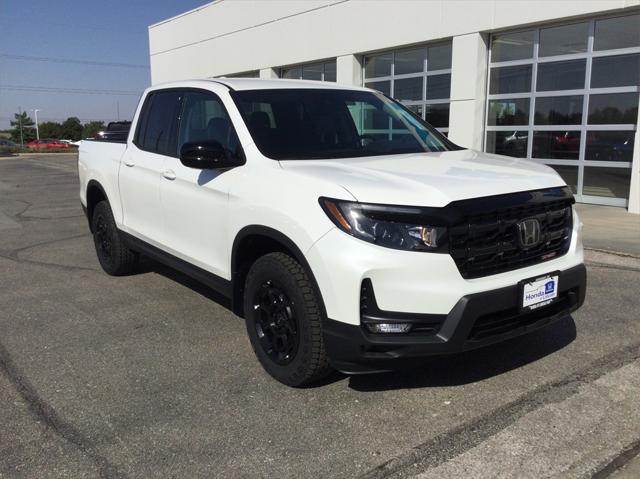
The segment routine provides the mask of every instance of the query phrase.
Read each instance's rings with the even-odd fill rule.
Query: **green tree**
[[[98,132],[104,130],[105,126],[104,122],[100,121],[91,121],[83,125],[82,136],[83,139],[88,138],[95,138]]]
[[[70,117],[62,123],[61,134],[63,139],[70,139],[74,141],[79,141],[82,137],[83,125],[77,117]]]
[[[26,143],[36,138],[35,124],[26,112],[14,113],[14,120],[10,121],[11,127],[11,140],[19,144],[22,142]]]
[[[58,122],[47,121],[39,124],[39,130],[40,138],[47,138],[60,139],[62,131],[62,125]]]

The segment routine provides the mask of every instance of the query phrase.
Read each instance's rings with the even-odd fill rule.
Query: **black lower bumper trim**
[[[438,333],[434,335],[388,335],[367,333],[362,327],[328,319],[324,325],[325,345],[332,365],[342,372],[359,373],[394,370],[402,359],[451,354],[485,346],[533,331],[569,315],[583,304],[586,291],[586,269],[583,264],[560,272],[558,291],[559,299],[550,305],[531,312],[520,312],[519,307],[519,286],[515,285],[462,297],[446,317]]]

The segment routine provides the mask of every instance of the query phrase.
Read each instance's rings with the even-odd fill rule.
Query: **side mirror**
[[[245,162],[235,158],[228,158],[224,149],[220,143],[215,141],[201,141],[199,142],[190,142],[183,144],[180,150],[180,161],[185,166],[196,169],[212,169],[229,168],[239,166]]]

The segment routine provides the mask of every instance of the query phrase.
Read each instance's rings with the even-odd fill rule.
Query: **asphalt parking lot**
[[[78,198],[76,164],[72,157],[0,159],[0,477],[402,477],[414,475],[432,477],[513,477],[508,471],[519,471],[519,476],[605,477],[615,471],[616,461],[640,451],[640,288],[640,266],[631,259],[609,261],[606,254],[588,264],[589,290],[584,307],[574,315],[540,332],[472,353],[433,361],[403,373],[351,377],[335,374],[319,387],[295,390],[278,384],[264,373],[252,353],[243,325],[209,290],[150,261],[143,264],[134,276],[112,279],[100,270]]]

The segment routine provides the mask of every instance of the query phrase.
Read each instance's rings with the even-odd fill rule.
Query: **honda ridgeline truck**
[[[95,242],[98,260],[108,275],[128,274],[141,253],[182,271],[229,298],[233,312],[244,318],[252,347],[265,370],[280,382],[297,387],[318,381],[333,368],[350,374],[393,370],[408,359],[461,352],[514,337],[565,317],[582,305],[587,287],[580,227],[571,191],[553,169],[535,162],[461,149],[402,105],[374,90],[317,82],[247,79],[221,79],[179,82],[151,87],[142,96],[126,141],[83,141],[79,155],[80,196]]]

